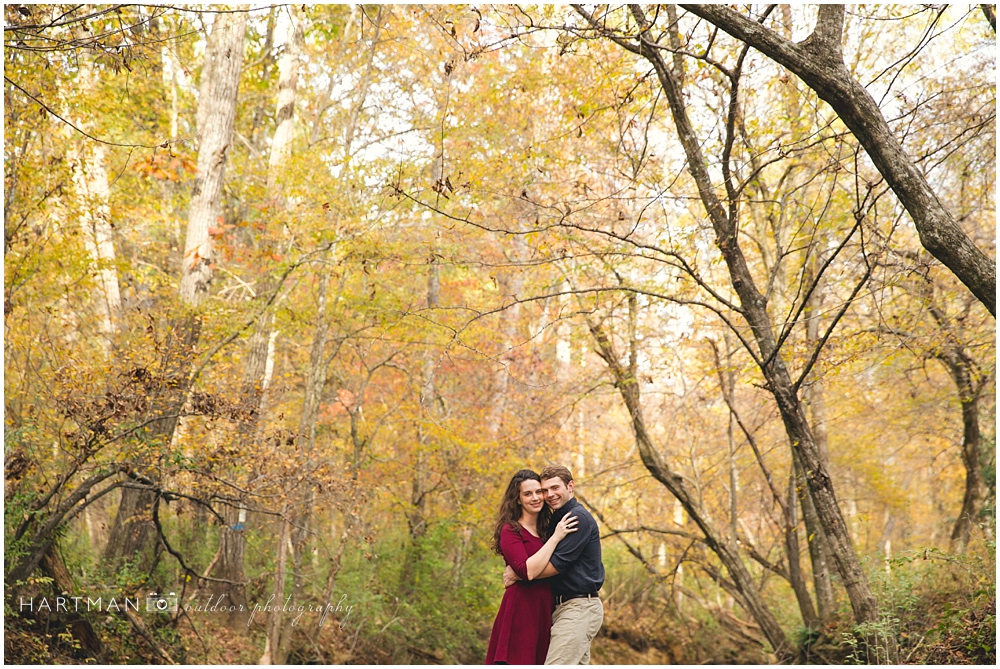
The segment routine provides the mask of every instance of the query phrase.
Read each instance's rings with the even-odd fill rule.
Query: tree
[[[893,322],[880,324],[878,329],[887,331],[906,342],[907,349],[919,348],[924,356],[938,360],[943,365],[954,384],[961,415],[961,461],[965,470],[963,499],[950,534],[949,548],[959,553],[964,552],[969,544],[973,527],[979,522],[987,491],[984,473],[988,465],[984,451],[984,438],[980,420],[980,401],[995,372],[989,365],[984,365],[970,350],[970,340],[976,324],[968,319],[971,304],[967,300],[964,308],[957,314],[949,314],[943,304],[941,283],[926,266],[916,265],[909,280],[901,282],[905,291],[915,297],[920,308],[919,314],[908,326]],[[903,261],[920,261],[916,254],[901,254]],[[916,335],[922,329],[930,329],[930,334]]]
[[[903,149],[885,120],[877,103],[861,84],[851,76],[843,61],[842,42],[845,10],[843,5],[819,5],[816,30],[802,43],[793,43],[764,26],[726,7],[711,5],[680,5],[685,9],[704,19],[789,69],[799,77],[834,109],[859,141],[910,215],[919,233],[924,248],[950,269],[994,316],[996,295],[995,262],[973,244],[931,188],[926,178]]]
[[[266,409],[266,398],[272,370],[277,332],[273,330],[273,316],[274,291],[278,288],[276,277],[270,274],[265,258],[277,252],[265,240],[268,235],[261,235],[261,264],[255,281],[259,314],[250,339],[240,390],[245,416],[238,424],[236,438],[240,449],[255,450],[261,443],[262,415]],[[276,126],[269,153],[266,188],[267,206],[279,213],[286,209],[280,191],[280,174],[291,153],[295,127],[295,100],[299,71],[301,46],[304,38],[303,11],[288,6],[285,22],[286,38],[279,64],[278,92],[275,115]],[[245,591],[244,558],[247,514],[244,505],[228,506],[226,514],[227,526],[220,529],[220,554],[215,576],[230,583],[220,595],[242,609],[235,610],[230,617],[231,627],[243,631],[247,630],[245,610],[249,611]]]
[[[706,544],[719,556],[735,586],[733,591],[758,624],[779,659],[786,659],[792,657],[792,645],[761,596],[740,556],[735,550],[735,541],[728,541],[724,539],[681,476],[674,473],[661,457],[646,428],[639,399],[639,384],[636,372],[636,350],[633,340],[629,358],[629,367],[628,371],[621,365],[608,337],[598,325],[591,323],[590,328],[600,350],[600,354],[607,364],[632,418],[632,423],[637,445],[644,464],[651,474],[666,487],[677,498],[704,535]]]
[[[202,81],[198,115],[199,148],[196,179],[193,187],[179,288],[181,304],[189,311],[174,321],[163,362],[166,387],[151,403],[151,413],[155,418],[146,438],[151,442],[169,446],[190,386],[190,366],[201,329],[197,309],[207,295],[215,261],[210,228],[222,215],[222,189],[227,155],[232,139],[238,84],[242,66],[246,19],[238,14],[219,14],[213,28],[206,51],[205,67],[208,71]],[[124,490],[105,553],[109,563],[117,565],[137,557],[140,564],[148,564],[155,540],[147,516],[156,499],[150,491],[131,489]]]
[[[688,166],[715,231],[716,241],[729,270],[732,285],[740,300],[737,310],[750,326],[758,350],[752,352],[775,398],[788,434],[793,456],[801,460],[810,491],[840,573],[842,582],[849,595],[857,621],[875,623],[878,619],[878,607],[851,541],[837,501],[832,482],[821,457],[798,394],[801,381],[809,371],[808,367],[801,373],[799,382],[793,382],[780,351],[764,296],[757,287],[737,240],[736,216],[738,196],[728,178],[729,207],[724,206],[716,194],[698,138],[687,115],[683,93],[673,68],[665,62],[661,52],[647,36],[651,26],[640,8],[634,5],[629,8],[640,32],[634,41],[611,33],[608,37],[623,47],[648,60],[653,67],[669,103],[678,136],[688,160]],[[730,75],[732,83],[728,127],[733,127],[739,72],[742,63],[742,58]],[[594,29],[604,32],[604,26],[582,8],[576,7]],[[867,273],[858,288],[867,280]]]

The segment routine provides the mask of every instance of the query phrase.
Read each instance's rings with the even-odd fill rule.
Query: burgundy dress
[[[522,580],[507,588],[494,623],[485,664],[501,663],[525,665],[544,664],[549,645],[554,599],[547,579],[527,581],[526,560],[544,546],[544,541],[522,528],[519,534],[506,525],[501,531],[500,546],[505,561]]]

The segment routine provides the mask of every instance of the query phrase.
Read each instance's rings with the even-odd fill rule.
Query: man
[[[550,642],[545,665],[590,664],[590,644],[601,628],[604,615],[603,605],[598,595],[604,581],[605,574],[601,556],[600,533],[596,522],[591,515],[574,497],[574,482],[571,472],[564,466],[549,466],[539,474],[546,502],[553,512],[549,527],[553,526],[571,512],[578,520],[578,531],[568,535],[558,544],[549,562],[537,578],[549,578],[556,605],[553,615]],[[508,566],[503,576],[506,588],[519,579]]]

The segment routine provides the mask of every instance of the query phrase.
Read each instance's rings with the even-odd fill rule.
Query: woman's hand
[[[558,542],[570,533],[575,532],[579,529],[576,526],[579,520],[575,517],[567,514],[556,526],[553,531],[552,537]]]

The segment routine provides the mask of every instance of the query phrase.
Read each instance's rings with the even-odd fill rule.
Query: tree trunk
[[[499,433],[506,404],[508,384],[511,373],[509,366],[512,362],[521,306],[519,301],[524,277],[522,272],[516,271],[512,274],[501,268],[497,272],[497,282],[503,303],[514,303],[503,312],[503,322],[501,326],[501,353],[493,375],[493,391],[489,402],[490,410],[487,419],[487,430],[491,439],[496,439]]]
[[[89,156],[78,154],[70,157],[74,164],[74,179],[82,210],[79,222],[97,281],[93,293],[101,344],[107,358],[112,355],[114,334],[120,316],[121,300],[117,272],[114,266],[116,256],[113,241],[113,230],[110,223],[110,210],[106,201],[109,187],[105,161],[105,151],[103,145],[94,143],[89,149]]]
[[[150,396],[148,417],[151,421],[144,432],[144,441],[166,449],[169,445],[187,396],[189,374],[201,328],[200,320],[191,317],[173,319],[169,327],[161,363],[162,371],[157,390]],[[120,568],[125,561],[131,561],[136,568],[144,569],[151,564],[157,549],[155,531],[150,514],[156,494],[149,490],[126,487],[122,491],[119,505],[104,553],[106,565],[113,570]],[[136,463],[136,469],[150,478],[155,478],[155,472],[145,471],[144,463]]]
[[[950,538],[950,549],[955,552],[962,553],[966,550],[973,527],[976,523],[986,495],[986,486],[982,473],[980,453],[982,439],[978,414],[979,392],[973,379],[970,358],[962,347],[954,345],[934,353],[945,365],[956,386],[962,414],[963,434],[961,457],[966,472],[963,502]]]
[[[424,478],[425,452],[428,448],[430,440],[424,425],[418,423],[410,492],[410,507],[407,518],[410,535],[410,544],[400,578],[400,584],[403,591],[410,594],[415,590],[417,567],[421,559],[421,541],[427,529],[426,509],[428,492]],[[425,350],[420,394],[421,422],[433,420],[436,395],[435,382],[435,359],[433,349],[428,346]],[[438,307],[440,292],[440,266],[432,260],[429,267],[426,299],[427,309],[434,309]]]
[[[299,53],[302,37],[301,8],[290,6],[280,10],[289,12],[288,38],[279,64],[279,79],[276,112],[277,126],[272,140],[267,179],[267,195],[269,200],[284,208],[278,184],[281,171],[290,154],[294,130],[294,109],[299,63]],[[272,329],[274,317],[272,311],[264,310],[257,319],[250,341],[241,387],[241,404],[245,413],[237,428],[237,443],[240,449],[260,443],[260,432],[266,400],[269,371],[273,358],[274,336]],[[227,527],[222,528],[220,535],[221,552],[216,576],[242,585],[226,584],[223,590],[231,604],[246,607],[244,565],[246,518],[246,509],[229,507],[226,511]],[[263,273],[258,276],[257,302],[263,302],[269,298],[274,286],[270,277]],[[228,621],[230,627],[235,630],[246,631],[246,613],[237,611],[230,614]]]
[[[923,174],[893,135],[876,102],[862,85],[853,78],[843,61],[841,44],[845,11],[843,5],[820,5],[816,27],[811,36],[799,43],[793,43],[758,23],[723,5],[681,5],[682,7],[756,49],[794,73],[822,99],[830,105],[862,145],[879,171],[910,215],[924,248],[951,270],[995,317],[996,281],[996,264],[970,240],[935,194]]]
[[[264,312],[258,319],[257,326],[250,340],[250,346],[241,386],[241,404],[245,414],[237,426],[236,442],[240,451],[260,445],[260,422],[273,356],[273,339],[268,333],[272,316],[271,312]],[[244,561],[247,524],[247,512],[242,500],[238,506],[227,505],[223,513],[227,524],[219,529],[220,553],[214,576],[232,582],[218,584],[216,593],[230,605],[247,607],[245,587]],[[227,619],[228,626],[235,631],[247,631],[248,611],[231,611]]]
[[[286,40],[278,65],[279,69],[278,93],[275,113],[276,125],[269,157],[267,179],[267,197],[269,202],[284,211],[285,202],[280,189],[281,172],[291,154],[295,128],[295,107],[301,48],[304,37],[304,7],[289,6],[280,10],[288,12]],[[275,575],[275,594],[284,590],[287,558],[287,542],[292,541],[291,557],[293,578],[291,598],[293,602],[298,600],[302,591],[302,561],[307,539],[313,504],[311,488],[309,492],[297,491],[294,495],[305,502],[287,510],[293,517],[283,521],[282,546],[278,549],[282,556]],[[317,333],[307,383],[300,433],[308,432],[306,450],[311,453],[315,440],[315,420],[318,413],[319,399],[325,380],[325,365],[320,362],[325,344],[326,322],[317,323]],[[275,620],[269,622],[269,644],[271,664],[285,664],[296,623],[295,617],[275,616]],[[258,322],[256,335],[273,342],[273,336],[269,336],[273,321],[273,314],[265,313]],[[265,394],[267,387],[266,381],[261,387],[254,426],[258,425],[266,400]],[[261,287],[260,298],[272,290],[271,281],[265,277],[258,283]],[[321,287],[321,320],[325,321],[325,300],[326,279],[325,275]],[[254,370],[255,378],[266,377],[266,369]],[[290,525],[296,526],[293,538]]]
[[[279,531],[275,569],[275,577],[272,592],[267,602],[273,607],[267,614],[266,628],[267,632],[264,654],[257,663],[262,665],[284,664],[284,658],[280,654],[282,622],[282,610],[286,601],[285,594],[285,586],[287,566],[287,547],[291,527],[284,515],[290,511],[287,504],[282,508],[282,515],[279,521]]]
[[[963,432],[962,459],[966,472],[965,489],[962,506],[951,536],[951,549],[960,553],[964,552],[970,540],[972,528],[976,523],[986,495],[986,489],[980,466],[980,452],[981,436],[978,418],[978,395],[970,399],[962,399]]]
[[[340,174],[344,174],[352,156],[352,146],[357,130],[357,126],[360,114],[364,106],[375,71],[374,63],[383,21],[383,7],[379,5],[371,34],[371,40],[366,68],[358,88],[358,93],[354,104],[351,108],[350,114],[345,128],[343,144],[344,148],[344,169]],[[346,43],[349,30],[345,30],[345,39],[341,45],[342,49]],[[352,6],[350,21],[353,20],[354,10]]]
[[[163,103],[169,107],[169,126],[171,148],[178,139],[179,126],[179,88],[178,73],[181,68],[170,44],[164,43],[161,47],[160,57],[162,84],[165,96]],[[173,203],[177,185],[175,181],[168,179],[163,179],[160,184],[165,218],[171,222],[172,241],[171,245],[180,246],[181,230],[179,218],[175,214]]]
[[[262,69],[260,80],[267,83],[270,79],[274,64],[274,46],[273,41],[278,18],[278,13],[285,8],[272,5],[268,13],[264,36],[264,42],[262,46],[260,64]],[[258,135],[264,124],[268,105],[267,96],[261,95],[254,109],[249,134],[249,143],[254,149],[255,155],[259,156],[263,149],[264,138]]]
[[[304,587],[303,560],[309,534],[310,516],[309,510],[314,504],[311,494],[305,506],[306,512],[300,516],[292,541],[292,589],[290,602],[294,605],[301,601],[302,594]],[[293,634],[303,621],[296,613],[290,615],[286,620],[279,635],[278,650],[280,659],[277,663],[286,664],[289,653]]]
[[[736,461],[736,432],[735,397],[736,375],[733,368],[732,353],[729,336],[726,332],[724,339],[726,346],[726,370],[719,369],[720,383],[726,387],[721,389],[730,399],[732,406],[728,406],[727,437],[729,452],[729,497],[730,537],[735,547],[738,537],[739,518],[738,505],[738,490],[739,482]],[[636,301],[634,295],[629,295],[630,323],[630,341],[635,342],[634,324],[636,319],[633,313]],[[713,347],[717,368],[721,361],[713,341]],[[633,344],[630,357],[630,361],[636,358],[635,349]],[[636,374],[634,368],[631,373]]]
[[[992,29],[994,34],[996,33],[996,18],[995,7],[990,4],[981,4],[980,7],[984,15]]]
[[[178,415],[186,399],[190,367],[202,325],[195,309],[208,293],[213,255],[208,229],[222,214],[222,188],[227,150],[232,136],[238,85],[242,62],[246,19],[238,14],[219,14],[206,50],[205,65],[208,75],[202,82],[198,111],[199,137],[198,173],[193,188],[180,285],[180,300],[193,311],[173,321],[165,354],[162,389],[150,402],[152,416],[161,416],[147,431],[149,440],[169,444],[176,428]],[[153,549],[153,527],[147,519],[154,497],[149,491],[124,488],[105,554],[108,564],[114,569],[138,554],[140,566],[146,566]]]
[[[117,271],[115,267],[116,256],[108,202],[109,183],[107,174],[105,145],[89,141],[80,148],[72,144],[68,157],[73,169],[73,180],[79,201],[81,230],[96,281],[92,294],[97,318],[99,340],[106,360],[110,363],[114,355],[115,337],[121,315],[121,297]],[[99,552],[104,550],[108,540],[108,528],[111,523],[107,497],[103,497],[84,511],[84,518],[92,549]],[[85,92],[91,91],[96,81],[91,58],[81,57],[77,86]],[[76,118],[77,126],[86,129],[91,125],[86,118]]]
[[[306,439],[311,449],[315,442],[315,433],[321,394],[327,379],[327,362],[324,353],[328,335],[329,321],[327,316],[328,302],[327,294],[329,277],[329,271],[325,270],[320,277],[317,298],[317,313],[315,330],[311,347],[309,366],[306,379],[302,414],[299,431],[302,438]]]
[[[274,200],[280,195],[280,183],[281,170],[290,155],[295,128],[295,107],[301,47],[304,36],[304,5],[290,5],[280,9],[288,12],[287,39],[279,63],[279,77],[277,102],[275,115],[276,128],[272,139],[268,165],[267,182],[267,198]]]
[[[38,566],[41,572],[52,580],[56,596],[64,594],[71,595],[76,591],[72,577],[53,543],[42,557]],[[63,619],[75,639],[85,648],[98,657],[102,651],[102,645],[99,637],[95,632],[89,620],[78,615],[74,612],[69,614]]]
[[[227,606],[244,607],[243,611],[231,611],[227,617],[227,625],[235,631],[246,631],[248,616],[244,568],[245,536],[247,513],[244,507],[226,506],[223,513],[227,525],[219,529],[219,555],[213,577],[234,582],[213,584],[217,600],[223,602]]]
[[[797,490],[802,509],[812,567],[819,619],[822,624],[829,622],[835,614],[835,602],[829,568],[831,558],[825,533],[820,522],[800,463],[795,459],[794,465],[798,482]],[[808,408],[814,436],[821,460],[828,468],[829,458],[826,418],[822,379],[817,378],[803,388],[803,398]],[[821,337],[819,330],[819,317],[825,280],[821,276],[811,294],[804,312],[807,346],[811,349],[819,345]],[[819,256],[814,252],[809,261],[808,271],[804,273],[803,280],[806,285],[812,284],[819,272]],[[816,247],[821,249],[826,237],[820,234]]]
[[[214,258],[213,243],[208,228],[216,225],[222,215],[222,192],[227,153],[232,141],[239,81],[242,68],[246,19],[238,14],[217,14],[211,37],[211,46],[206,51],[206,67],[210,65],[209,78],[202,82],[198,112],[199,154],[189,213],[180,287],[181,301],[193,307],[198,306],[208,294]]]
[[[71,594],[75,592],[74,582],[72,576],[58,552],[55,544],[52,544],[44,554],[39,562],[39,567],[46,576],[50,577],[57,593],[62,593]]]
[[[843,583],[850,599],[856,620],[860,623],[878,622],[878,607],[840,511],[832,482],[820,455],[794,384],[777,346],[765,299],[757,288],[738,241],[736,224],[715,192],[701,148],[701,143],[689,120],[683,93],[672,70],[664,62],[661,50],[647,40],[645,31],[650,27],[639,5],[630,5],[630,9],[640,28],[638,45],[617,37],[619,45],[646,59],[653,67],[669,104],[679,139],[687,158],[687,165],[715,231],[716,241],[730,274],[731,282],[740,300],[740,311],[751,328],[759,353],[758,360],[770,391],[775,397],[793,453],[801,459],[817,512],[826,534]],[[601,25],[578,6],[577,11],[599,26]],[[892,657],[895,649],[889,649]]]
[[[818,615],[821,625],[829,622],[836,613],[836,606],[830,574],[830,558],[825,535],[800,463],[796,459],[793,463],[797,480],[796,492],[801,505],[812,567],[814,588],[816,593]]]
[[[797,599],[804,626],[811,630],[819,629],[820,621],[807,588],[801,568],[797,517],[796,513],[797,505],[795,466],[790,473],[788,495],[786,507],[789,512],[785,529],[786,551],[789,564],[789,580]]]
[[[668,464],[660,456],[645,426],[637,379],[622,367],[609,339],[599,325],[589,321],[589,328],[598,346],[598,353],[606,362],[631,418],[637,447],[646,469],[671,492],[704,535],[706,544],[718,557],[727,570],[748,612],[758,624],[780,660],[790,661],[794,657],[793,646],[764,601],[757,584],[744,565],[738,552],[714,525],[701,505],[698,495],[689,490],[684,478],[671,470]]]
[[[85,510],[87,506],[117,487],[119,483],[114,483],[91,495],[94,488],[101,483],[126,469],[123,465],[117,465],[109,469],[99,470],[77,485],[72,491],[67,493],[63,485],[58,485],[48,493],[49,502],[55,494],[62,491],[62,500],[48,516],[30,515],[21,522],[14,534],[14,541],[20,540],[32,532],[31,539],[25,543],[23,552],[13,565],[6,565],[10,571],[5,572],[5,583],[11,593],[12,600],[16,599],[19,583],[27,580],[46,554],[54,545],[61,527],[70,522]],[[39,508],[46,508],[47,502],[43,502]]]
[[[718,348],[713,340],[709,340],[712,347],[723,398],[729,410],[728,440],[730,444],[730,489],[737,490],[738,480],[735,476],[735,428],[738,424],[744,432],[747,441],[753,450],[759,465],[771,491],[774,502],[781,508],[785,542],[785,551],[788,561],[788,571],[774,569],[752,549],[753,539],[745,529],[752,557],[779,573],[789,582],[797,599],[803,623],[807,628],[814,629],[818,627],[818,621],[814,606],[803,576],[801,567],[794,478],[794,469],[790,474],[789,486],[784,499],[773,482],[772,474],[766,466],[753,436],[740,419],[736,409],[735,400],[736,377],[733,370],[730,340],[726,336],[726,365],[724,370]],[[731,547],[737,553],[738,524],[742,524],[737,515],[736,494],[730,493]],[[635,375],[634,364],[630,374]],[[634,300],[630,295],[630,308]],[[630,361],[636,357],[633,352]]]
[[[331,603],[335,582],[342,565],[342,559],[353,521],[353,516],[348,512],[345,516],[345,525],[338,542],[337,551],[330,561],[330,566],[320,600],[319,605],[325,607]],[[325,616],[321,615],[316,621],[312,634],[313,640],[317,638],[327,621]]]

